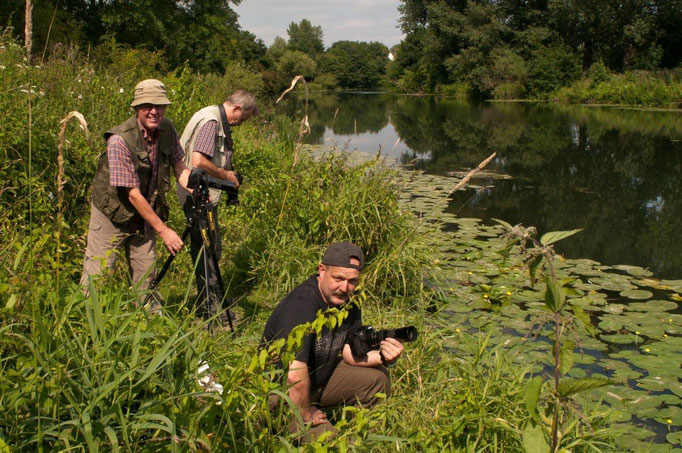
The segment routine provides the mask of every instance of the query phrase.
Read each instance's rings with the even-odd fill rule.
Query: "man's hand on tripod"
[[[166,227],[160,231],[159,235],[171,254],[174,255],[179,252],[183,245],[181,238],[175,233],[175,231],[167,227]]]
[[[225,179],[231,182],[235,185],[235,188],[238,188],[240,184],[235,171],[225,171]]]

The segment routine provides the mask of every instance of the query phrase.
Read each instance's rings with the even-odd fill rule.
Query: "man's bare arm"
[[[344,347],[342,354],[343,360],[350,365],[371,367],[375,367],[382,364],[381,357],[381,353],[383,353],[384,357],[388,363],[394,363],[402,353],[404,348],[401,342],[394,338],[386,338],[386,340],[382,341],[380,350],[370,350],[367,355],[362,357],[357,357],[353,355],[350,347],[347,343]]]
[[[289,387],[289,395],[292,401],[299,409],[304,422],[312,422],[313,426],[327,422],[326,415],[321,410],[310,407],[310,396],[311,384],[308,367],[305,362],[294,360],[290,365],[287,377],[287,384]]]
[[[189,168],[188,168],[183,160],[180,160],[173,165],[173,170],[176,177],[177,182],[185,189],[191,192],[191,190],[187,188],[188,180],[190,172]]]
[[[181,248],[183,243],[180,237],[161,220],[141,193],[138,187],[133,188],[128,188],[128,199],[136,210],[141,216],[159,235],[171,254],[175,255]]]

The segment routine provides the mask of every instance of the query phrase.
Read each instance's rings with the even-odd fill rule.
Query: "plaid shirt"
[[[197,137],[194,143],[193,152],[198,152],[204,155],[210,159],[214,158],[216,146],[216,140],[218,136],[217,121],[211,120],[205,123],[199,130],[197,133]],[[231,169],[232,151],[233,150],[225,149],[225,160],[224,169]]]
[[[114,134],[108,139],[107,148],[110,178],[110,185],[118,187],[140,188],[140,181],[135,169],[134,162],[130,151],[126,143],[120,135]],[[140,129],[148,151],[151,164],[151,178],[147,193],[142,195],[149,201],[154,193],[157,183],[158,164],[156,159],[158,147],[158,131],[153,137],[149,135],[138,119],[138,126]],[[174,130],[175,140],[175,151],[171,157],[171,164],[173,167],[176,163],[184,158],[184,152],[181,146],[176,132]]]
[[[210,158],[213,158],[215,151],[215,143],[217,131],[217,121],[212,120],[206,122],[199,130],[197,133],[197,137],[194,144],[193,152],[198,152]]]

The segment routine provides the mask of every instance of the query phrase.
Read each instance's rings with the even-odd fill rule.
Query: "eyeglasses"
[[[165,110],[167,106],[165,105],[146,104],[142,104],[138,106],[138,109],[143,111],[146,112],[153,110],[151,109],[155,109],[158,111],[163,111]]]

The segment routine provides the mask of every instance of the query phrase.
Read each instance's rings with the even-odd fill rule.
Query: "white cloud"
[[[304,18],[321,27],[324,35],[325,46],[329,46],[334,42],[342,40],[361,41],[379,41],[390,47],[400,42],[402,35],[397,26],[400,15],[397,10],[400,0],[326,0],[321,2],[314,0],[283,0],[275,3],[270,0],[245,0],[235,9],[239,16],[239,22],[242,28],[254,34],[268,45],[272,44],[276,36],[287,38],[287,27],[292,22],[299,22]]]

